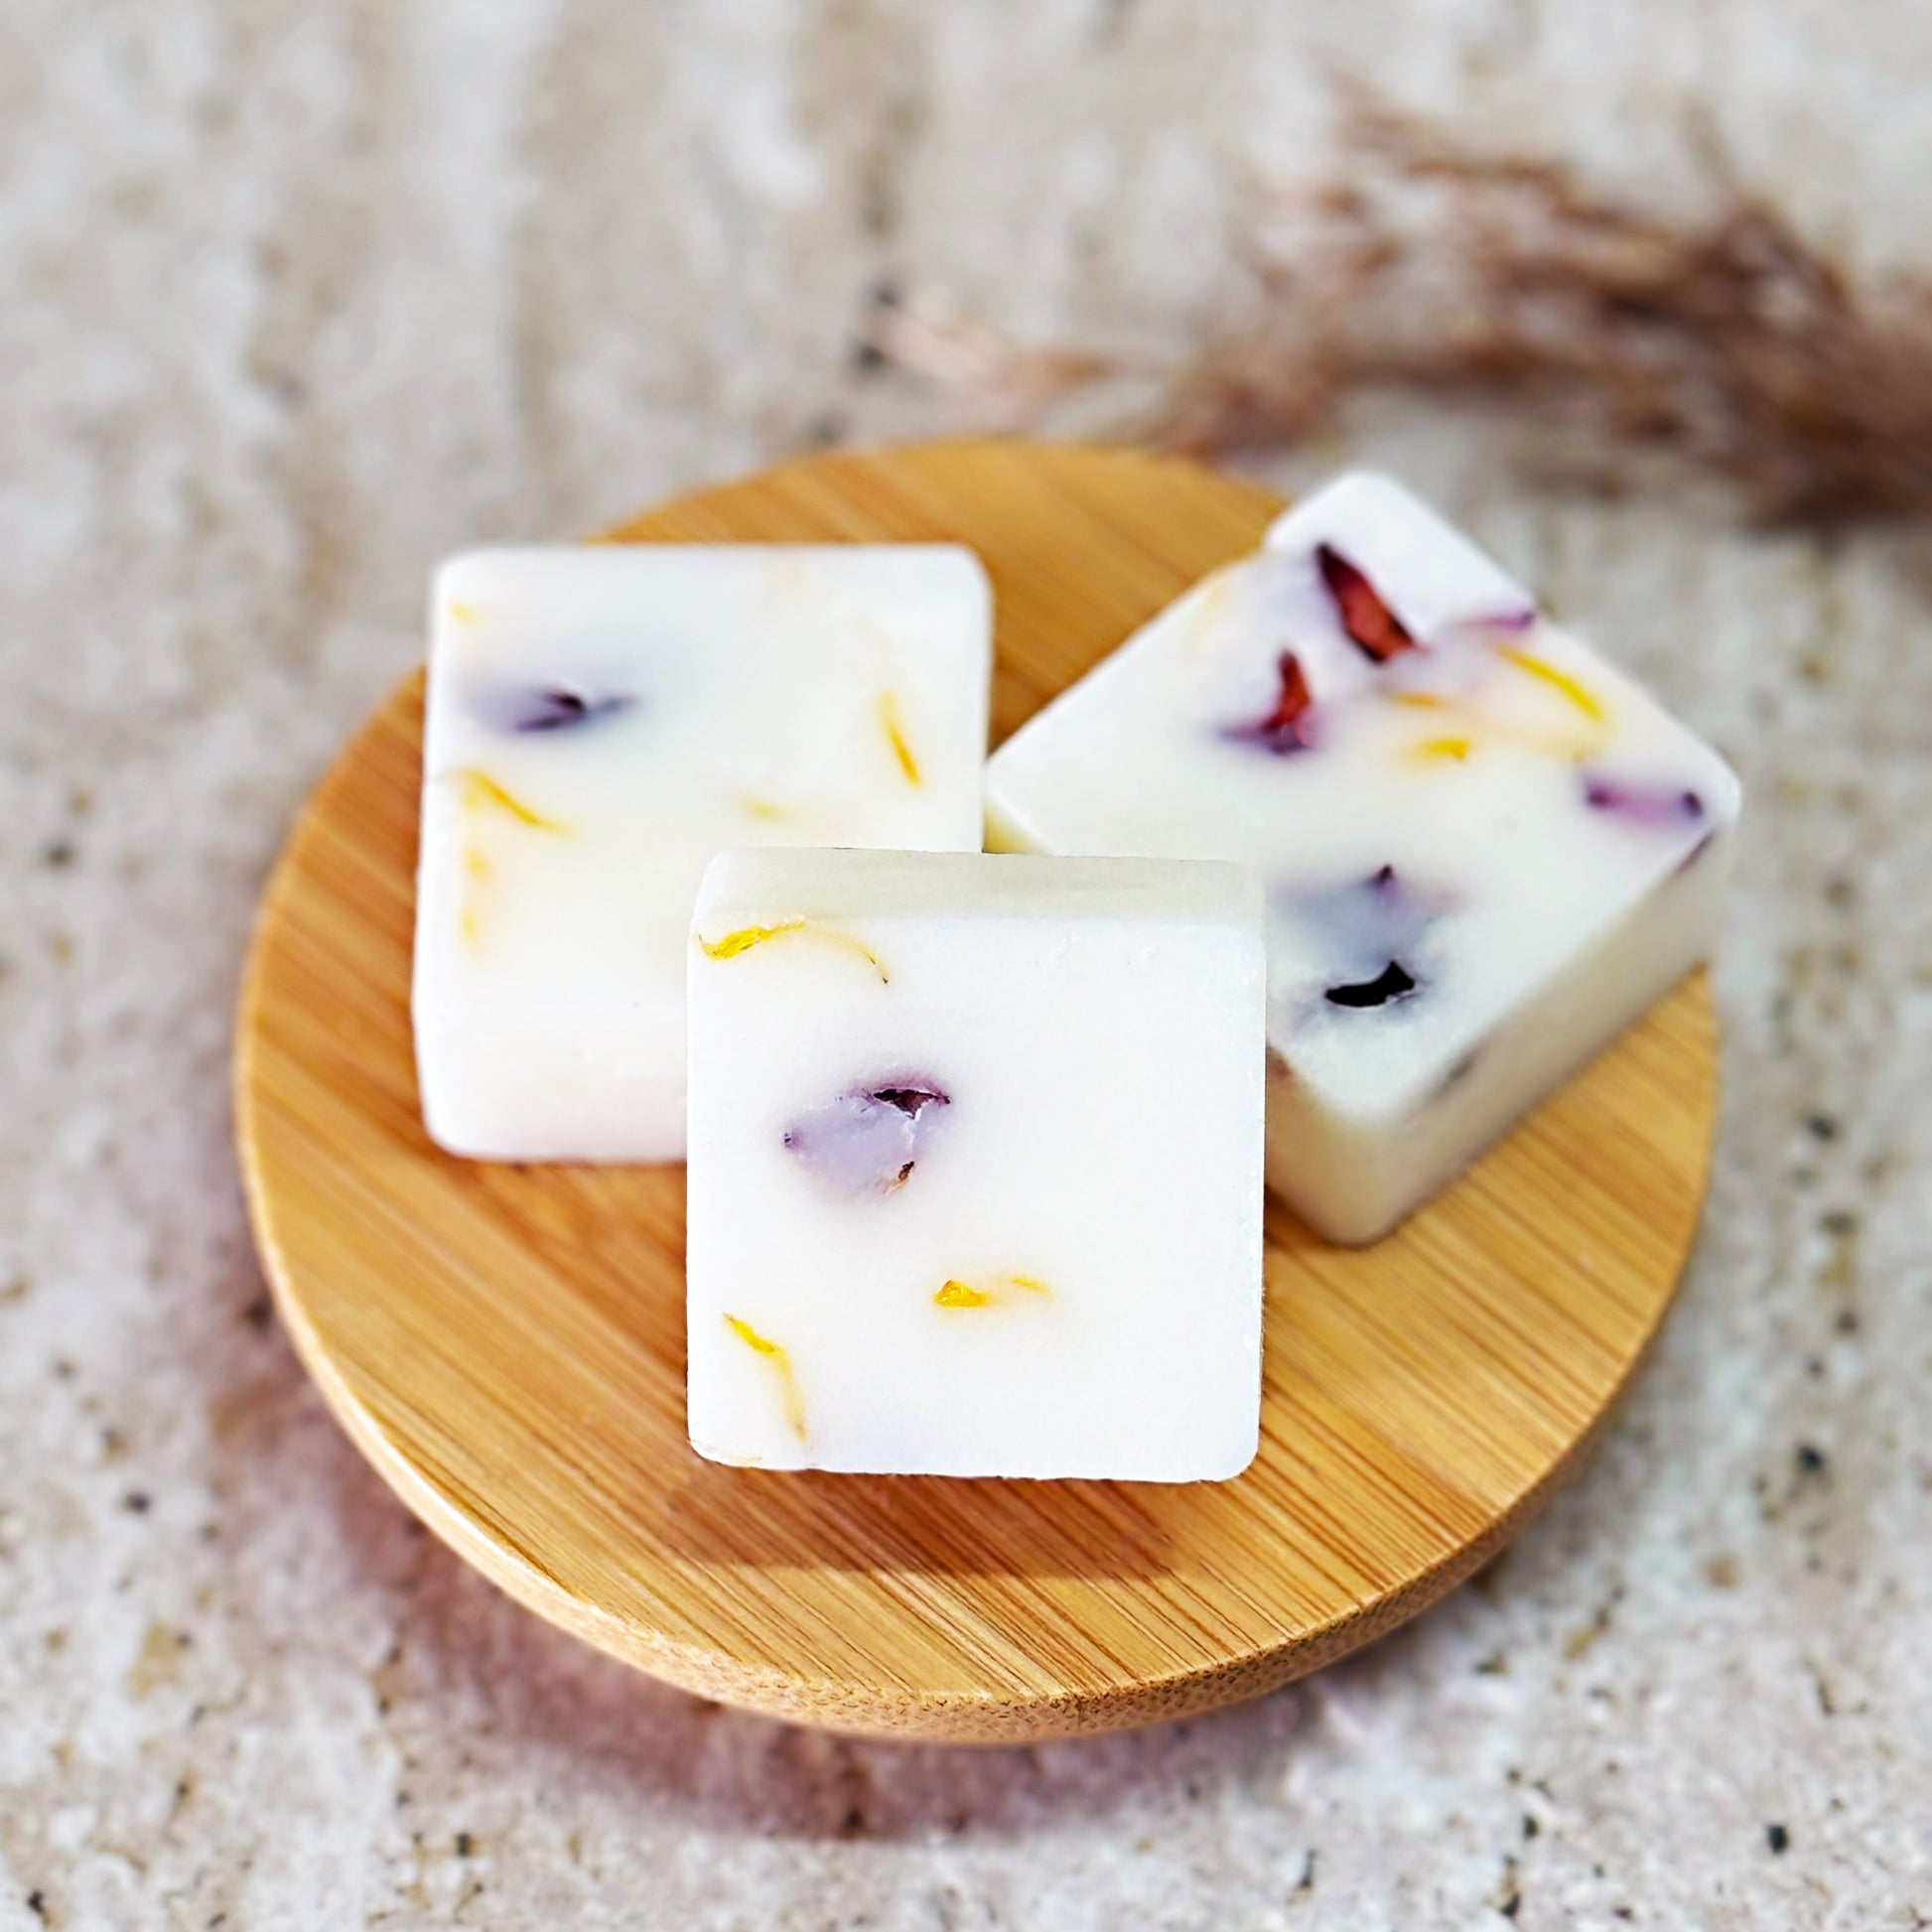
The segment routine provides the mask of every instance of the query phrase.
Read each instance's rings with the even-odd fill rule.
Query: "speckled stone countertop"
[[[333,1428],[275,1328],[248,1245],[228,1141],[228,1018],[252,902],[293,810],[352,722],[414,655],[425,569],[464,540],[578,533],[666,493],[822,439],[910,435],[945,425],[945,402],[854,359],[853,329],[881,275],[1036,336],[1173,344],[1218,299],[1230,182],[1309,167],[1321,148],[1320,75],[1335,68],[1629,182],[1680,167],[1677,108],[1701,98],[1746,170],[1867,265],[1923,257],[1932,19],[1918,0],[1369,0],[1331,9],[1240,0],[701,0],[673,9],[607,0],[19,1],[0,13],[0,1928],[1022,1928],[1917,1927],[1932,1915],[1932,545],[1923,534],[1751,537],[1720,498],[1574,500],[1532,484],[1523,425],[1368,407],[1284,482],[1355,454],[1398,466],[1589,624],[1739,761],[1751,792],[1748,851],[1721,981],[1727,1082],[1716,1182],[1701,1249],[1657,1355],[1588,1474],[1482,1580],[1369,1654],[1255,1706],[1145,1734],[984,1754],[850,1744],[719,1711],[630,1676],[516,1610],[418,1530]]]

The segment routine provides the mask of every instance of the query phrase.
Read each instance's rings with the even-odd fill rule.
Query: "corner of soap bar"
[[[919,546],[930,553],[936,561],[943,561],[959,571],[963,589],[970,589],[983,607],[990,621],[993,599],[992,583],[983,561],[976,551],[964,544],[942,542]]]
[[[1422,634],[1446,622],[1535,610],[1535,597],[1451,521],[1401,483],[1379,472],[1348,472],[1293,505],[1270,526],[1263,539],[1263,552],[1281,554],[1329,544],[1375,585],[1381,596]]]
[[[970,623],[978,663],[982,664],[989,687],[985,701],[990,711],[990,684],[993,662],[994,595],[990,576],[979,554],[968,546],[957,544],[932,545],[941,561],[951,566],[960,577],[959,592],[962,608],[970,599]]]
[[[501,547],[472,547],[444,557],[433,573],[430,589],[430,631],[433,638],[447,629],[452,621],[463,622],[473,614],[473,606],[509,552]]]
[[[1256,867],[1236,862],[1215,860],[1183,860],[1173,862],[1186,868],[1196,884],[1197,897],[1204,915],[1238,929],[1244,939],[1251,938],[1256,961],[1265,961],[1266,891],[1262,875]]]
[[[1269,526],[1263,538],[1264,549],[1293,548],[1302,538],[1302,532],[1317,520],[1384,519],[1436,514],[1413,492],[1385,473],[1366,469],[1343,472],[1312,492],[1296,498]]]

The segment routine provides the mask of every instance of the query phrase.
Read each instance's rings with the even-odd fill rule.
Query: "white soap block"
[[[851,1471],[1183,1481],[1232,1477],[1257,1449],[1261,1343],[1264,961],[1258,882],[1236,867],[1159,862],[763,850],[721,857],[700,891],[690,954],[691,1072],[687,1262],[690,1437],[699,1453],[725,1462]]]
[[[1361,474],[1339,480],[1279,519],[1260,552],[1205,579],[1021,731],[992,759],[987,775],[991,843],[1013,849],[1228,858],[1257,867],[1266,886],[1270,983],[1269,1183],[1314,1226],[1340,1242],[1371,1241],[1453,1174],[1708,953],[1716,932],[1740,799],[1737,778],[1715,753],[1577,637],[1540,616],[1530,595],[1418,500],[1390,481]]]
[[[422,1102],[430,1136],[452,1152],[491,1160],[658,1161],[680,1158],[684,1143],[684,959],[694,892],[718,850],[759,843],[978,850],[990,670],[990,596],[973,554],[954,546],[606,546],[483,550],[446,563],[434,584],[413,1002]]]

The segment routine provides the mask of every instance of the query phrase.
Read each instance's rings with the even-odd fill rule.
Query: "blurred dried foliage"
[[[1352,110],[1336,180],[1314,190],[1263,194],[1240,249],[1253,293],[1250,321],[1208,339],[1179,366],[1069,348],[1022,349],[972,321],[917,301],[881,308],[875,342],[886,357],[955,388],[982,424],[1035,427],[1069,397],[1126,381],[1144,400],[1110,429],[1201,454],[1286,446],[1329,426],[1349,395],[1376,386],[1509,401],[1534,410],[1561,467],[1608,483],[1634,449],[1663,449],[1723,475],[1765,519],[1835,521],[1932,510],[1932,281],[1901,279],[1861,287],[1775,208],[1740,185],[1710,142],[1700,143],[1711,211],[1680,218],[1593,195],[1563,162],[1496,156],[1377,105]]]

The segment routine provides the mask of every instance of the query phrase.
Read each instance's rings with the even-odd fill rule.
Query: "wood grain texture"
[[[1716,1093],[1716,1023],[1703,977],[1690,981],[1441,1199],[1373,1250],[1332,1250],[1270,1205],[1263,1439],[1257,1463],[1228,1485],[1156,1486],[804,1475],[721,1468],[694,1457],[683,1434],[683,1171],[489,1167],[445,1158],[419,1121],[407,1009],[421,726],[420,676],[405,681],[346,749],[300,818],[265,897],[242,997],[236,1058],[238,1138],[254,1226],[285,1325],[340,1421],[408,1505],[455,1549],[533,1610],[639,1668],[703,1695],[804,1722],[875,1734],[996,1741],[1090,1731],[1181,1715],[1267,1691],[1397,1625],[1469,1574],[1531,1516],[1576,1461],[1654,1335],[1693,1240],[1706,1180]],[[981,551],[997,595],[996,733],[1003,736],[1196,576],[1250,546],[1279,503],[1262,489],[1179,462],[1121,451],[979,442],[815,458],[671,503],[614,533],[624,540],[953,538]]]

